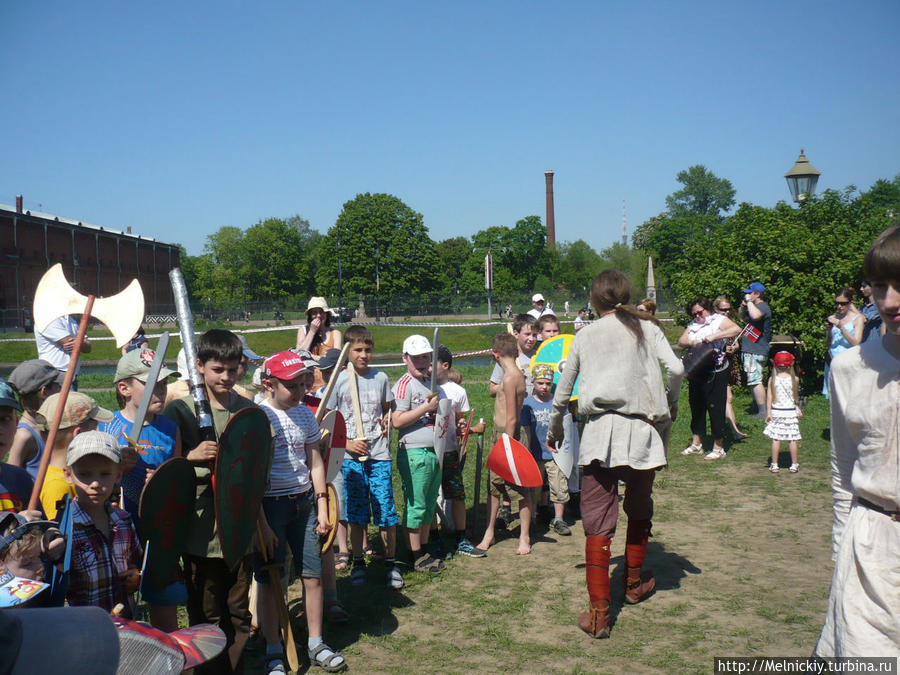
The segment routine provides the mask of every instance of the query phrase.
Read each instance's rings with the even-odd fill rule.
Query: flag
[[[748,323],[744,328],[739,337],[746,337],[752,342],[757,342],[761,336],[761,332],[752,325]]]

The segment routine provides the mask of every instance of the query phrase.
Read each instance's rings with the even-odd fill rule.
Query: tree
[[[875,182],[867,192],[861,195],[863,199],[877,207],[891,210],[895,213],[900,213],[900,174],[897,174],[891,182],[884,179],[880,179]]]
[[[444,293],[455,293],[461,289],[461,281],[472,247],[470,241],[464,237],[460,236],[437,242],[436,250],[441,266],[441,287]]]
[[[689,242],[703,242],[708,234],[728,225],[714,222],[707,216],[693,215],[671,216],[663,213],[649,219],[635,230],[632,236],[633,247],[642,250],[645,254],[654,256],[655,268],[659,285],[667,285],[675,272],[679,269],[680,259]]]
[[[380,278],[380,296],[385,297],[420,294],[434,291],[439,287],[441,267],[435,244],[423,222],[422,215],[414,211],[397,197],[387,194],[364,193],[345,203],[335,224],[322,239],[319,249],[320,266],[316,276],[318,293],[332,295],[338,292],[338,261],[342,267],[342,295],[376,295],[376,275]]]
[[[695,165],[678,173],[676,178],[684,187],[665,198],[669,215],[674,216],[694,215],[707,216],[718,219],[722,212],[729,210],[735,203],[735,190],[729,180],[717,177],[703,165]]]

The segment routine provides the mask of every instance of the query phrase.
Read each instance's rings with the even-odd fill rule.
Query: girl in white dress
[[[766,426],[763,433],[772,439],[772,457],[769,469],[772,473],[779,473],[778,463],[781,441],[788,441],[791,458],[790,473],[799,472],[798,453],[798,442],[801,438],[798,420],[803,414],[798,404],[798,379],[793,369],[794,357],[790,352],[780,351],[774,355],[775,373],[770,377],[768,389]]]

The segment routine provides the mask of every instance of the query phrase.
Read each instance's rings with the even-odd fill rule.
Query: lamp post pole
[[[342,268],[340,254],[341,241],[338,239],[336,243],[337,257],[338,288],[338,303],[339,321],[342,317],[343,308],[342,291]]]

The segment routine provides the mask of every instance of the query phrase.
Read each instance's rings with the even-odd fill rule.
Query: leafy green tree
[[[703,165],[695,165],[678,173],[676,178],[684,187],[665,198],[669,215],[676,216],[692,215],[709,216],[718,219],[722,213],[729,210],[735,203],[735,190],[730,181],[716,176]]]
[[[877,207],[891,210],[895,213],[900,213],[900,174],[897,174],[891,182],[884,179],[880,179],[875,182],[868,191],[862,194],[862,199]]]
[[[440,286],[440,263],[435,243],[431,238],[422,216],[393,195],[364,193],[345,203],[342,211],[335,224],[322,239],[319,248],[320,266],[316,275],[317,293],[327,295],[338,294],[338,261],[341,265],[344,296],[359,295],[376,295],[376,274],[380,279],[380,293],[383,298],[432,292]]]
[[[860,197],[854,198],[847,192],[827,191],[820,196],[811,198],[798,210],[781,202],[774,209],[742,204],[729,220],[729,227],[715,230],[705,237],[687,242],[683,255],[678,258],[671,284],[680,305],[698,293],[713,297],[722,292],[736,303],[741,297],[741,291],[750,281],[759,280],[767,286],[766,299],[773,310],[773,332],[797,336],[804,344],[805,356],[801,364],[806,373],[806,385],[811,386],[816,378],[820,379],[825,348],[825,317],[833,311],[833,295],[840,286],[858,284],[863,257],[875,236],[889,224],[890,216],[885,210]],[[685,314],[679,318],[686,324],[688,318]]]
[[[461,289],[461,280],[469,258],[471,254],[472,244],[464,237],[460,236],[441,241],[436,244],[437,255],[440,261],[441,273],[440,287],[444,293],[455,293]]]
[[[632,236],[633,248],[640,249],[647,255],[653,255],[658,284],[667,285],[673,274],[678,268],[680,258],[689,242],[702,242],[709,233],[728,226],[716,222],[708,216],[694,215],[672,216],[663,213],[649,219],[635,230]]]
[[[602,268],[601,258],[593,248],[583,240],[579,239],[574,242],[558,242],[550,256],[550,262],[551,268],[548,273],[548,277],[553,280],[555,286],[579,297],[583,296],[585,287],[589,288],[591,280]]]
[[[633,293],[632,302],[637,303],[646,291],[647,254],[639,249],[630,248],[621,242],[615,242],[609,247],[601,251],[598,256],[599,260],[597,271],[606,268],[616,269],[627,276],[633,287]]]

